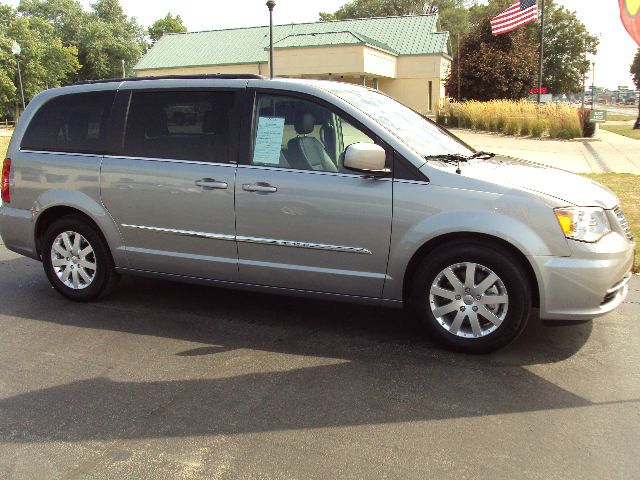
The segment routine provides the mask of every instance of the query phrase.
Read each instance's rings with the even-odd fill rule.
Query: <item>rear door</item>
[[[234,189],[237,149],[236,103],[241,89],[234,88],[208,89],[134,89],[119,92],[115,107],[116,112],[122,112],[126,118],[121,141],[114,141],[116,151],[104,158],[101,170],[101,194],[103,203],[121,230],[130,267],[139,270],[230,281],[238,280],[237,251],[235,239]]]

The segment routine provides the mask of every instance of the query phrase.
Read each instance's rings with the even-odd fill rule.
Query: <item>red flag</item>
[[[621,18],[623,24],[631,36],[640,47],[640,0],[619,0]]]

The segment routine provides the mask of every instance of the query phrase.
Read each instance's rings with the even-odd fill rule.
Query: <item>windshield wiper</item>
[[[460,154],[456,154],[446,153],[448,154],[424,155],[425,159],[430,160],[441,160],[455,162],[463,162],[468,161],[469,157]]]
[[[489,159],[493,157],[497,154],[489,152],[479,151],[467,158],[470,159]]]
[[[441,160],[451,162],[455,162],[457,166],[456,167],[456,173],[461,175],[460,162],[467,162],[471,157],[467,157],[463,155],[459,154],[453,154],[449,153],[447,154],[425,155],[424,158],[428,160]]]

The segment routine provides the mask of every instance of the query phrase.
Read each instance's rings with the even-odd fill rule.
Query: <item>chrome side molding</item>
[[[186,236],[211,239],[227,241],[235,241],[236,239],[235,235],[211,233],[185,230],[172,229],[168,228],[146,226],[123,224],[122,227],[133,229],[157,232],[183,236]]]
[[[237,236],[229,234],[224,234],[183,230],[158,227],[124,224],[121,227],[176,235],[227,241],[235,241],[245,243],[249,243],[278,246],[296,248],[331,251],[349,253],[371,255],[371,251],[365,248],[357,247],[324,244],[285,240],[272,239],[246,236]]]
[[[288,247],[308,249],[323,250],[340,252],[362,254],[370,255],[373,253],[367,249],[359,247],[344,246],[323,244],[284,240],[273,239],[242,236],[237,236],[237,242],[250,243],[271,245]]]

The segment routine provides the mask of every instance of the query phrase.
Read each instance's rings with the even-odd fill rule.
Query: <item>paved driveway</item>
[[[50,289],[38,263],[0,250],[0,479],[106,478],[244,478],[267,479],[295,478],[510,479],[620,479],[640,478],[640,282],[634,278],[630,300],[617,311],[600,320],[569,327],[544,327],[534,320],[517,342],[493,356],[468,356],[446,352],[418,334],[400,311],[235,292],[126,277],[113,297],[96,304],[71,304]]]

